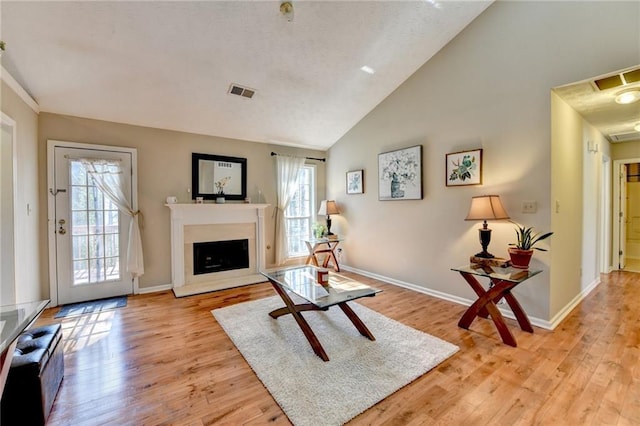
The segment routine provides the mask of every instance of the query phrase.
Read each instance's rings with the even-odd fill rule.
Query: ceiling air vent
[[[636,69],[617,74],[612,75],[598,79],[593,81],[593,85],[600,91],[616,88],[624,85],[634,83],[640,81],[640,68]]]
[[[631,83],[640,82],[640,67],[639,69],[633,70],[622,74],[626,82],[626,83],[630,84]]]
[[[251,99],[254,95],[256,91],[252,89],[235,84],[231,84],[230,88],[228,93]]]
[[[599,90],[604,90],[613,88],[618,87],[624,84],[624,83],[619,75],[612,75],[614,76],[607,77],[600,79],[594,81],[594,83]]]
[[[622,142],[640,140],[640,132],[632,131],[634,132],[630,132],[614,134],[609,135],[609,138],[611,142]]]

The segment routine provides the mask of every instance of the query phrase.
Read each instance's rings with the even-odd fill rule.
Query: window
[[[69,228],[71,230],[73,263],[73,285],[88,284],[121,279],[119,240],[120,231],[119,212],[117,207],[109,198],[104,196],[89,176],[86,169],[79,160],[70,160],[70,168],[71,222]],[[117,166],[105,165],[104,169],[113,172],[117,172]]]
[[[304,240],[310,238],[311,234],[311,229],[315,215],[315,166],[306,165],[299,171],[298,188],[287,208],[285,212],[288,244],[288,256],[293,257],[302,256],[308,254]]]

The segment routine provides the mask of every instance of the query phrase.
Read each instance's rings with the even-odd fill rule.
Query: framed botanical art
[[[422,199],[422,145],[416,146],[378,154],[378,174],[379,180],[378,190],[379,194],[378,196],[379,200],[411,200]]]
[[[454,186],[477,185],[482,184],[482,149],[464,151],[446,154],[446,186]]]
[[[350,171],[346,173],[346,194],[360,194],[364,193],[364,181],[363,170],[356,170],[354,171]]]

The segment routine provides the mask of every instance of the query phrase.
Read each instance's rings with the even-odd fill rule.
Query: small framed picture
[[[356,170],[354,171],[350,171],[346,173],[346,194],[360,194],[364,193],[364,181],[363,170]]]
[[[454,153],[446,154],[446,186],[454,186],[477,185],[482,184],[482,149],[463,151]]]

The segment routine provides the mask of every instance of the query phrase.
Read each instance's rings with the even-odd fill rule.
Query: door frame
[[[611,235],[613,227],[611,215],[612,213],[612,178],[613,174],[612,169],[611,159],[608,155],[603,155],[602,160],[602,170],[600,194],[600,244],[600,273],[609,273],[613,270],[612,263],[611,248],[612,244]]]
[[[12,287],[12,295],[13,299],[10,303],[16,303],[21,300],[18,293],[18,288],[16,284],[18,275],[17,259],[18,257],[17,249],[18,233],[17,229],[18,209],[18,189],[17,185],[18,179],[17,167],[18,163],[17,158],[17,122],[0,110],[0,124],[11,127],[12,138],[11,149],[12,179],[11,183],[12,213],[13,218],[12,223],[13,226],[11,231],[12,235],[12,243],[11,248],[13,252],[12,267],[13,282],[11,283]]]
[[[137,153],[137,149],[133,148],[64,141],[56,140],[47,140],[47,214],[49,271],[50,291],[50,306],[54,307],[58,305],[57,263],[55,258],[56,248],[55,200],[55,196],[52,195],[53,185],[55,181],[54,154],[56,147],[125,152],[131,154],[131,165],[132,171],[131,182],[132,188],[131,195],[132,199],[131,201],[133,210],[138,210]],[[133,277],[133,294],[139,294],[139,282],[138,277]]]
[[[620,230],[619,219],[621,211],[619,204],[620,193],[621,189],[619,177],[620,169],[621,165],[625,164],[640,163],[640,158],[630,158],[624,159],[614,160],[613,173],[613,213],[612,223],[613,223],[614,232],[612,232],[613,241],[612,260],[614,260],[612,265],[614,270],[619,270],[619,253],[621,245],[620,242]]]

